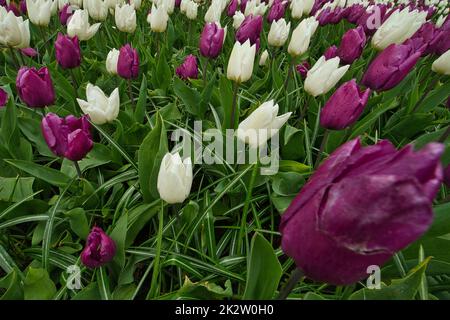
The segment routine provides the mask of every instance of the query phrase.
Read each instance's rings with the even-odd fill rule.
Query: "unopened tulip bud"
[[[351,64],[360,57],[362,53],[366,43],[366,36],[362,27],[358,26],[357,28],[348,30],[344,35],[342,39],[341,43],[337,51],[337,54],[343,63],[347,64]]]
[[[310,64],[306,61],[304,61],[304,62],[298,65],[297,65],[296,69],[299,73],[303,79],[306,79],[307,74],[310,68]]]
[[[120,49],[118,61],[117,66],[117,74],[123,78],[128,79],[137,78],[139,73],[139,56],[137,50],[132,48],[128,43]]]
[[[186,80],[187,79],[197,79],[198,77],[198,66],[196,57],[192,55],[188,55],[185,60],[176,70],[176,74],[181,78]]]
[[[0,107],[4,107],[6,104],[8,100],[8,95],[6,91],[1,88],[0,89]]]
[[[152,8],[150,13],[147,18],[147,20],[150,24],[151,30],[155,32],[161,33],[166,31],[169,17],[167,12],[166,12],[165,8],[161,7],[158,7],[153,4],[152,3]]]
[[[450,75],[450,50],[446,52],[433,62],[432,66],[432,70],[437,73],[445,75]]]
[[[344,75],[350,67],[349,65],[339,68],[340,59],[337,57],[328,60],[327,61],[323,55],[308,72],[304,85],[305,91],[315,97],[326,93],[334,87],[337,83]]]
[[[262,54],[261,55],[259,62],[259,66],[264,66],[266,65],[268,61],[269,55],[267,50],[264,50]]]
[[[59,12],[59,19],[61,24],[65,26],[67,25],[68,21],[71,17],[73,15],[74,11],[71,5],[67,3],[64,6]]]
[[[115,22],[118,29],[123,32],[132,33],[135,31],[136,27],[136,12],[134,8],[134,6],[126,4],[125,4],[121,6],[117,4],[115,11]]]
[[[118,50],[114,48],[108,53],[106,61],[106,69],[108,72],[109,73],[113,75],[117,75],[117,70],[119,55],[119,50]]]
[[[53,105],[55,101],[55,95],[53,83],[49,71],[47,67],[43,67],[38,70],[33,67],[30,68],[26,67],[22,67],[19,71],[16,80],[16,86],[20,99],[30,107],[36,107],[40,108]]]
[[[79,44],[77,36],[73,37],[59,33],[55,42],[55,51],[56,59],[59,65],[64,69],[70,69],[75,68],[79,66],[81,62],[81,53]]]
[[[256,45],[250,45],[250,41],[248,39],[244,44],[240,44],[239,41],[236,41],[229,59],[227,70],[227,78],[234,81],[238,83],[242,83],[250,79],[252,75],[255,58],[256,50]]]
[[[87,238],[86,245],[84,249],[81,254],[81,260],[83,264],[89,268],[96,268],[105,265],[113,259],[116,253],[116,245],[113,239],[108,236],[102,229],[98,227],[94,227],[91,231]]]
[[[207,23],[204,28],[202,33],[200,37],[200,43],[199,45],[200,49],[200,53],[205,57],[214,59],[218,57],[222,49],[226,32],[226,29],[222,28],[216,23]]]
[[[302,20],[292,34],[288,49],[289,54],[294,57],[299,56],[306,52],[309,48],[310,42],[312,36],[315,32],[318,26],[318,21],[313,17],[309,17],[309,18]]]

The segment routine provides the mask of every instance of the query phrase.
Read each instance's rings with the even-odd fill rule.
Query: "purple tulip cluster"
[[[84,265],[90,268],[95,268],[100,267],[106,264],[111,261],[114,257],[116,252],[116,244],[102,229],[98,227],[94,227],[91,231],[87,238],[86,245],[81,254],[81,260]]]
[[[443,172],[440,159],[445,147],[441,144],[433,143],[416,152],[410,144],[398,152],[389,141],[382,141],[375,145],[367,147],[362,147],[358,138],[346,143],[337,150],[320,166],[283,215],[280,228],[282,235],[282,247],[284,252],[295,260],[298,267],[311,279],[337,285],[351,284],[367,277],[366,268],[371,265],[381,265],[391,258],[394,253],[404,248],[422,236],[431,225],[433,218],[432,202],[438,191],[443,179]]]

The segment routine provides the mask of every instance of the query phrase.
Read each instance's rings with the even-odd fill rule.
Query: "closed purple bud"
[[[137,78],[139,73],[139,56],[137,50],[132,48],[129,43],[127,44],[120,49],[117,68],[118,75],[123,78],[128,79]]]
[[[358,138],[346,143],[334,152],[316,171],[282,216],[280,230],[282,234],[282,249],[286,254],[294,259],[298,267],[311,279],[335,285],[345,285],[354,283],[368,276],[366,272],[368,266],[375,265],[381,266],[399,251],[418,239],[427,231],[433,220],[432,202],[438,191],[443,179],[443,171],[439,160],[445,148],[442,144],[432,143],[416,152],[411,144],[398,151],[389,141],[384,140],[375,145],[362,148]]]
[[[342,38],[341,43],[337,51],[337,55],[341,60],[345,64],[351,64],[360,57],[366,44],[366,36],[364,32],[364,28],[360,26],[356,27],[358,28],[348,30]]]
[[[0,89],[0,107],[4,107],[6,104],[8,100],[8,95],[6,91],[1,88]]]
[[[102,229],[98,227],[94,227],[91,231],[87,238],[86,245],[81,254],[81,260],[84,265],[90,268],[95,268],[100,267],[106,264],[111,261],[114,257],[116,252],[116,245],[113,239],[106,234]]]
[[[288,3],[287,1],[279,0],[275,0],[271,8],[267,17],[267,21],[270,23],[274,22],[272,21],[277,21],[283,17],[285,13],[286,7]]]
[[[327,7],[327,8],[321,11],[317,18],[318,21],[320,26],[324,26],[330,23],[334,14],[333,10],[331,8]]]
[[[52,105],[55,101],[55,94],[52,80],[49,71],[47,67],[43,67],[38,70],[33,67],[21,67],[19,70],[16,80],[16,86],[20,99],[30,107],[43,107]]]
[[[64,69],[71,69],[80,66],[81,62],[81,53],[78,38],[77,36],[72,37],[58,33],[57,39],[55,42],[55,51],[56,59],[59,65]]]
[[[331,0],[315,0],[314,4],[310,13],[310,16],[315,16],[316,14],[326,3],[331,2],[333,1]]]
[[[27,13],[27,9],[26,0],[21,0],[19,4],[21,13],[24,15],[28,14]]]
[[[228,5],[227,10],[227,14],[229,17],[233,17],[235,14],[238,8],[239,4],[238,0],[231,0],[229,4]]]
[[[180,0],[175,0],[175,7],[179,8],[180,6],[182,1]]]
[[[6,0],[0,0],[0,6],[5,7],[6,7],[7,3]]]
[[[207,23],[204,28],[201,34],[199,48],[200,46],[200,53],[205,57],[214,59],[217,58],[220,53],[223,46],[225,31],[224,29],[219,27],[216,23]]]
[[[197,79],[198,77],[198,69],[197,60],[195,56],[193,55],[188,55],[185,60],[176,70],[176,74],[181,78],[186,80],[187,79]]]
[[[352,6],[347,8],[347,11],[346,18],[349,23],[356,24],[360,17],[366,12],[366,8],[363,5],[359,4],[353,4]]]
[[[305,79],[310,68],[310,64],[306,61],[305,61],[298,65],[297,65],[296,69],[299,73],[303,79]]]
[[[259,39],[263,24],[263,20],[262,16],[253,17],[253,15],[248,15],[244,20],[236,33],[236,40],[243,44],[246,40],[250,40],[251,45],[256,44],[257,40]]]
[[[68,116],[65,118],[61,118],[55,114],[49,112],[42,120],[41,125],[41,129],[45,140],[49,148],[55,155],[66,158],[73,161],[78,161],[83,159],[93,148],[93,142],[90,131],[91,127],[87,116],[85,115],[80,118],[76,118],[75,116]]]
[[[248,0],[241,0],[240,6],[240,10],[243,14],[245,12],[246,8],[246,7]]]
[[[322,127],[333,130],[341,130],[350,126],[356,122],[364,110],[372,90],[368,89],[361,91],[354,79],[341,85],[329,99],[322,110],[320,117],[320,123]]]
[[[428,55],[434,51],[433,45],[433,41],[438,33],[438,32],[435,26],[432,22],[427,22],[422,25],[420,29],[409,39],[405,41],[405,44],[409,44],[417,50],[415,51],[422,50],[423,52],[422,56]]]
[[[69,3],[68,3],[64,5],[59,12],[59,19],[61,24],[65,26],[68,22],[72,15],[73,15],[74,11]]]
[[[9,11],[13,12],[15,16],[19,17],[21,14],[19,9],[15,3],[14,2],[10,2],[10,3],[6,8],[7,11],[9,12]]]
[[[337,56],[337,52],[338,48],[334,45],[330,47],[324,52],[324,56],[326,60],[332,59],[333,58]]]
[[[32,58],[38,55],[38,52],[33,48],[23,48],[25,49],[20,49],[21,53],[24,54],[24,55]]]
[[[421,55],[421,51],[415,51],[411,45],[403,44],[391,44],[376,57],[369,66],[362,79],[362,83],[373,90],[378,91],[385,91],[393,88],[397,85],[407,76],[410,71],[416,64]]]
[[[448,15],[446,20],[442,26],[437,30],[436,34],[430,44],[431,50],[433,50],[436,55],[441,55],[443,54],[450,49],[450,15]]]

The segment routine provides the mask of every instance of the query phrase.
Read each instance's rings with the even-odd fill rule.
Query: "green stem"
[[[239,83],[237,82],[234,83],[233,94],[233,98],[231,114],[230,121],[230,129],[235,129],[236,126],[235,119],[237,105],[238,91],[239,87]]]
[[[291,274],[289,279],[285,286],[282,289],[279,294],[277,298],[277,300],[285,300],[289,295],[303,276],[304,276],[304,274],[300,269],[296,268]]]
[[[131,104],[134,110],[135,105],[134,98],[132,92],[132,80],[130,79],[127,80],[128,86],[128,92],[131,103]]]
[[[9,48],[13,62],[14,62],[16,68],[18,68],[20,65],[18,61],[13,48],[11,47],[9,47]]]
[[[160,272],[160,260],[162,243],[164,216],[164,203],[161,199],[161,208],[158,214],[159,223],[158,232],[157,236],[156,253],[153,264],[153,270],[150,290],[147,296],[147,300],[153,298],[157,296],[158,280],[158,276]]]
[[[326,145],[328,141],[330,131],[327,129],[325,129],[324,135],[322,141],[318,155],[316,161],[314,168],[317,168],[320,163],[320,162],[322,158],[322,153],[324,152]]]
[[[81,179],[82,179],[82,174],[81,170],[77,161],[74,161],[74,165],[77,172],[78,177]]]
[[[203,71],[203,86],[206,87],[206,82],[207,70],[210,59],[208,58],[207,57],[205,64],[204,62]]]

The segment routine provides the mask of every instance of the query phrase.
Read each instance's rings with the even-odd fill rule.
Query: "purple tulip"
[[[376,57],[369,66],[363,77],[362,82],[364,85],[376,91],[385,91],[391,89],[397,85],[407,76],[410,71],[416,64],[421,55],[421,51],[415,51],[412,46],[404,44],[391,44]]]
[[[9,13],[9,11],[13,12],[15,16],[19,17],[21,15],[20,10],[17,5],[13,2],[9,2],[11,3],[6,7],[6,9]]]
[[[416,51],[421,50],[423,51],[422,57],[423,56],[427,55],[434,52],[433,41],[438,34],[438,30],[432,22],[427,22],[422,25],[420,29],[409,39],[405,41],[405,44],[409,44],[414,47]]]
[[[430,46],[436,55],[441,55],[450,49],[450,15],[448,15],[446,20],[442,26],[437,30],[436,34],[430,44]]]
[[[6,91],[1,88],[0,89],[0,107],[4,107],[8,101],[8,95]]]
[[[298,65],[297,65],[296,69],[299,73],[303,79],[306,79],[307,74],[311,66],[310,65],[307,61],[305,61]]]
[[[180,0],[175,0],[175,7],[179,8],[180,6],[182,1]]]
[[[280,229],[282,234],[282,249],[286,254],[294,259],[298,267],[311,279],[335,285],[345,285],[354,283],[368,276],[366,272],[368,265],[382,265],[392,257],[394,253],[404,248],[422,236],[431,225],[433,218],[432,202],[440,187],[443,177],[442,167],[439,160],[445,148],[442,144],[434,143],[429,144],[419,151],[415,151],[411,144],[399,151],[388,141],[384,140],[375,145],[362,148],[358,138],[346,143],[334,152],[317,170],[290,205],[282,217]]]
[[[5,7],[6,7],[7,3],[6,0],[0,0],[0,6]]]
[[[49,148],[55,155],[66,158],[73,161],[78,161],[83,159],[93,148],[93,142],[90,131],[91,126],[88,120],[88,116],[85,115],[80,118],[70,115],[65,118],[61,118],[55,114],[49,112],[42,120],[41,125],[41,129],[45,140]]]
[[[37,56],[38,54],[38,53],[35,49],[30,47],[31,48],[28,48],[20,49],[21,53],[24,55],[32,58]]]
[[[65,4],[63,8],[59,11],[59,19],[61,24],[65,26],[69,21],[69,20],[72,16],[74,12],[70,4]]]
[[[26,15],[27,13],[27,9],[26,0],[21,0],[19,4],[20,10],[23,15]]]
[[[227,14],[229,17],[233,17],[235,14],[238,8],[239,4],[238,0],[231,0],[229,4],[228,5],[227,10]]]
[[[236,33],[236,40],[243,44],[246,40],[250,40],[251,45],[256,44],[259,40],[262,29],[263,24],[263,20],[262,16],[253,17],[253,15],[248,15],[244,20]]]
[[[129,43],[127,44],[120,49],[117,68],[118,75],[123,78],[128,79],[137,78],[139,73],[139,56],[137,50],[132,48]]]
[[[444,182],[449,188],[450,186],[450,165],[449,165],[445,168],[444,173]]]
[[[314,4],[310,13],[310,16],[315,16],[316,14],[326,3],[334,1],[332,0],[315,0]]]
[[[348,10],[341,8],[330,9],[329,7],[322,11],[321,12],[317,18],[318,21],[320,26],[324,26],[328,24],[337,24],[348,14]]]
[[[280,20],[284,16],[288,1],[279,0],[275,0],[268,14],[267,19],[268,22],[271,23],[274,21],[276,21]]]
[[[72,37],[58,33],[57,39],[55,42],[55,51],[56,59],[59,65],[64,69],[71,69],[80,66],[81,62],[81,52],[79,44],[78,37],[76,36]]]
[[[248,0],[241,0],[240,6],[240,10],[243,14],[245,12],[246,8],[246,7]]]
[[[341,43],[337,51],[337,55],[341,60],[345,64],[351,64],[360,57],[366,44],[366,36],[363,27],[359,26],[357,28],[348,30],[342,38]]]
[[[360,18],[366,11],[366,9],[363,5],[359,4],[353,4],[353,5],[347,8],[346,20],[350,23],[354,24],[358,23],[357,22]]]
[[[334,45],[332,46],[331,46],[325,51],[323,55],[327,61],[328,60],[331,59],[337,56],[337,52],[338,48]]]
[[[176,73],[180,78],[185,80],[188,79],[197,79],[198,77],[198,69],[197,60],[195,56],[193,55],[188,55],[183,63],[176,69]]]
[[[204,28],[201,34],[199,48],[200,46],[200,53],[205,57],[214,59],[218,57],[222,49],[224,40],[225,33],[224,29],[219,27],[216,23],[207,23]]]
[[[324,106],[321,112],[320,119],[320,123],[322,127],[333,130],[341,130],[350,126],[356,122],[364,110],[372,90],[368,89],[361,91],[354,79],[341,85],[329,99]]]
[[[30,107],[43,107],[52,105],[55,101],[55,94],[52,80],[49,71],[47,67],[43,67],[38,70],[33,67],[22,67],[19,71],[16,80],[16,86],[20,99]]]
[[[379,26],[379,25],[374,24],[373,18],[374,12],[378,11],[382,22],[383,22],[396,10],[393,10],[388,13],[387,14],[388,6],[379,4],[376,7],[379,9],[375,9],[375,6],[372,10],[366,11],[361,15],[356,23],[358,25],[363,27],[366,34],[367,35],[373,35],[377,30]]]
[[[86,245],[81,254],[81,260],[84,265],[90,268],[95,268],[100,267],[106,264],[111,261],[114,257],[116,252],[116,245],[113,239],[108,236],[102,229],[98,227],[94,227],[91,231],[87,238]]]

